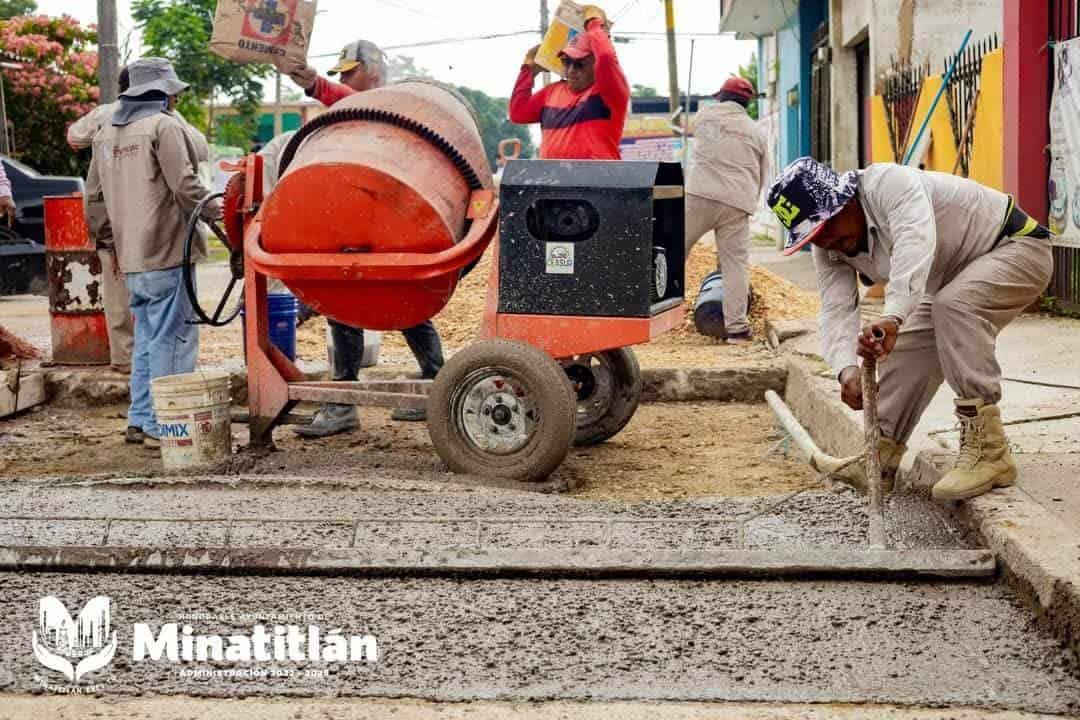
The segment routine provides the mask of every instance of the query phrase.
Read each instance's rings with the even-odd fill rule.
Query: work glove
[[[302,89],[306,91],[310,90],[315,86],[318,76],[317,70],[305,63],[301,63],[286,61],[278,64],[278,69],[289,76],[292,81]]]
[[[583,10],[586,28],[592,19],[599,19],[602,23],[605,29],[609,29],[609,23],[605,11],[599,7],[594,5],[584,5]]]
[[[16,217],[16,206],[11,196],[2,196],[0,199],[0,216],[6,216],[7,223],[9,227],[13,227]]]

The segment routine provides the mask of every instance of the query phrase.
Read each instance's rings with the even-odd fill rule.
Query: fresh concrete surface
[[[263,720],[299,720],[303,718],[333,718],[337,720],[370,720],[374,718],[394,718],[398,720],[428,720],[433,717],[452,720],[655,720],[659,717],[670,720],[938,720],[946,717],[955,720],[1040,720],[1059,716],[1008,711],[992,711],[952,707],[946,710],[892,705],[839,705],[752,703],[632,702],[571,702],[567,701],[521,702],[475,701],[459,703],[437,703],[405,699],[332,699],[298,698],[279,700],[248,698],[241,700],[180,697],[127,698],[51,697],[8,695],[3,698],[0,720],[37,717],[48,717],[57,720],[84,720],[89,717],[111,720],[216,720],[254,717]]]
[[[210,697],[325,696],[412,697],[434,700],[716,700],[740,702],[858,702],[967,707],[1067,714],[1080,712],[1080,675],[1070,657],[1049,634],[1039,630],[1027,609],[1002,584],[784,581],[723,582],[612,580],[471,580],[428,578],[247,577],[37,573],[0,573],[0,604],[6,611],[0,634],[0,692],[32,693],[42,670],[30,650],[30,638],[38,623],[38,599],[51,593],[73,609],[97,595],[110,596],[119,649],[111,665],[92,678],[110,696],[181,693]],[[155,628],[184,618],[197,635],[251,633],[253,614],[306,612],[324,632],[340,627],[345,634],[370,634],[378,640],[378,663],[327,666],[318,662],[258,663],[256,667],[298,671],[290,677],[242,679],[181,677],[181,670],[209,670],[222,665],[133,660],[132,629],[136,622]],[[330,669],[319,678],[305,672]]]

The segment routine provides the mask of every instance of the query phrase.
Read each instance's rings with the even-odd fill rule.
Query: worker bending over
[[[509,109],[510,121],[519,124],[540,123],[542,130],[540,159],[587,160],[620,160],[621,156],[619,147],[630,99],[630,89],[609,36],[606,14],[597,6],[585,5],[586,31],[575,35],[561,54],[566,79],[533,93],[534,78],[544,70],[534,62],[540,45],[528,51],[510,100]]]
[[[1014,483],[1018,473],[1006,440],[998,404],[1001,398],[1001,371],[995,353],[996,335],[1038,297],[1048,285],[1053,265],[1049,232],[1015,206],[1011,197],[968,179],[891,164],[877,164],[841,175],[808,157],[790,164],[769,190],[768,204],[790,232],[786,255],[811,242],[822,300],[821,331],[824,356],[839,380],[843,401],[854,410],[862,409],[862,392],[856,355],[880,361],[881,463],[889,490],[908,440],[943,380],[952,387],[961,436],[957,465],[932,488],[934,498],[946,501],[968,498]],[[888,282],[882,318],[860,329],[858,275],[874,283]],[[865,490],[865,465],[851,466],[838,478]]]
[[[320,76],[309,64],[280,67],[309,95],[328,107],[355,93],[382,87],[386,81],[385,54],[374,44],[363,39],[345,46],[337,63],[328,73],[332,75],[340,73],[340,83]],[[357,381],[364,348],[363,330],[329,320],[334,348],[334,381]],[[421,378],[432,379],[442,369],[444,359],[440,337],[431,320],[401,332],[419,365]],[[359,426],[356,406],[331,403],[320,408],[311,424],[295,428],[295,432],[302,437],[323,437],[352,430]],[[421,421],[427,418],[423,409],[398,408],[392,411],[392,419],[402,421]],[[284,151],[284,142],[271,140],[272,149],[264,148],[264,155],[274,167],[273,174],[276,180],[277,151]]]

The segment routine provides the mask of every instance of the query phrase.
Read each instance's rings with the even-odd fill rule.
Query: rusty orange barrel
[[[407,265],[407,254],[436,254],[452,248],[465,237],[471,193],[492,188],[492,177],[475,116],[467,101],[441,85],[420,81],[409,81],[347,97],[301,132],[302,141],[282,178],[261,209],[261,250],[270,255],[293,255],[301,267],[304,254],[337,254],[370,253],[392,264],[397,253]],[[306,304],[343,324],[375,330],[404,330],[431,318],[447,304],[456,287],[461,269],[432,276],[393,280],[370,277],[290,278],[287,266],[268,271],[280,279]]]
[[[49,292],[53,362],[64,364],[109,364],[110,357],[106,318],[104,313],[101,263],[85,222],[83,199],[81,195],[44,197],[44,210],[47,272]]]

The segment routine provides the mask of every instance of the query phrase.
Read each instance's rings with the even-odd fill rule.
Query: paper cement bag
[[[274,63],[286,59],[298,64],[305,63],[316,12],[317,0],[218,0],[210,45],[211,51],[224,58],[242,63]]]
[[[535,60],[538,65],[561,76],[563,72],[563,66],[559,54],[567,45],[573,36],[585,30],[584,8],[571,0],[562,0],[551,21]]]

